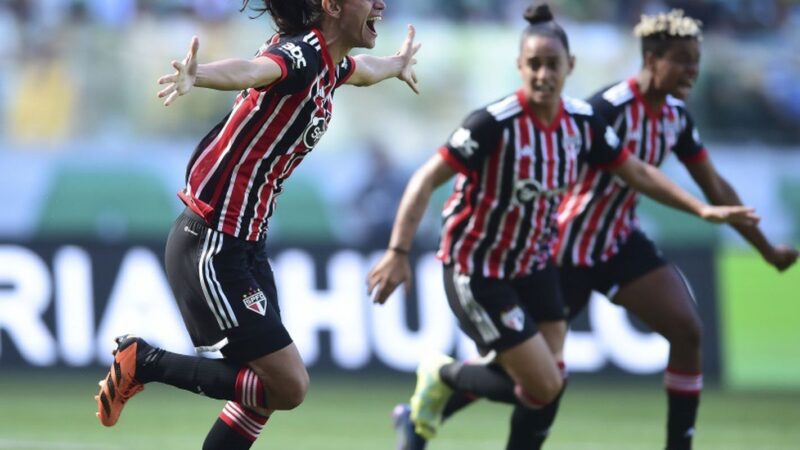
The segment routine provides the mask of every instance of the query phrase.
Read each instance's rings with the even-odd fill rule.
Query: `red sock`
[[[257,439],[268,419],[267,417],[256,414],[237,403],[228,401],[218,417],[231,428],[251,442]]]
[[[239,372],[236,379],[235,388],[235,396],[234,400],[242,405],[257,408],[266,408],[266,393],[262,382],[255,372],[248,368],[243,367]]]

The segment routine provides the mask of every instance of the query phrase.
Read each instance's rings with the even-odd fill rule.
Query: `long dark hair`
[[[297,34],[319,25],[324,12],[321,5],[321,0],[259,0],[264,6],[250,6],[251,9],[259,13],[253,18],[261,16],[266,12],[271,16],[277,28],[277,31],[284,34]],[[244,11],[248,6],[251,0],[242,0],[242,6],[241,11]]]
[[[522,33],[523,40],[529,36],[540,35],[555,37],[561,41],[568,54],[570,49],[567,34],[561,26],[557,24],[551,11],[547,4],[541,4],[539,5],[532,5],[527,8],[523,15],[525,19],[529,24]]]

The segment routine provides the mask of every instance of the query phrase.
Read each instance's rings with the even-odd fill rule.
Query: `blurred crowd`
[[[218,49],[228,48],[249,13],[240,14],[240,0],[4,0],[0,5],[0,98],[0,121],[17,142],[30,139],[57,142],[73,136],[90,136],[114,127],[129,128],[131,121],[146,134],[163,135],[162,123],[147,123],[148,113],[124,98],[137,95],[118,90],[115,85],[122,77],[127,83],[152,74],[125,59],[147,56],[150,64],[167,45],[152,50],[153,42],[169,39],[182,27],[203,27],[216,35]],[[731,142],[753,139],[791,147],[800,140],[800,55],[796,50],[800,41],[800,2],[789,0],[623,0],[600,2],[577,0],[551,0],[559,19],[573,29],[583,25],[610,25],[627,34],[642,13],[652,13],[678,7],[703,21],[707,35],[704,57],[707,61],[691,105],[698,122],[712,139]],[[427,21],[448,24],[461,32],[476,27],[521,24],[521,13],[531,0],[389,0],[386,14],[387,24]],[[208,116],[188,118],[189,123],[199,124],[219,111],[199,103],[199,111],[209,110]],[[193,135],[206,126],[179,128]],[[141,46],[142,55],[134,55],[131,40]],[[87,104],[87,90],[93,94],[93,104]]]
[[[787,24],[800,7],[796,1],[788,0],[621,0],[600,2],[581,0],[549,0],[559,12],[581,21],[601,21],[630,25],[636,22],[641,14],[672,8],[681,8],[691,15],[700,19],[710,28],[724,28],[739,32],[772,30]],[[161,16],[182,15],[205,21],[225,21],[238,12],[242,2],[235,0],[4,0],[0,7],[26,25],[51,26],[61,23],[91,21],[111,26],[120,26],[134,21],[141,15],[152,14]],[[388,0],[388,18],[427,17],[461,22],[470,21],[512,21],[518,19],[520,11],[530,4],[530,0],[440,0],[433,2],[426,0],[410,0],[394,1]],[[253,5],[261,0],[252,0]]]
[[[0,176],[13,178],[31,167],[23,155],[37,155],[50,170],[74,170],[61,161],[98,162],[88,177],[85,166],[69,177],[89,192],[107,191],[108,186],[98,184],[112,166],[145,180],[135,186],[137,202],[158,218],[163,205],[172,205],[187,153],[207,129],[228,111],[232,93],[207,91],[182,98],[179,105],[165,111],[156,97],[155,79],[169,69],[169,60],[181,57],[192,34],[201,36],[201,61],[251,54],[270,33],[268,19],[246,20],[252,13],[240,13],[241,0],[0,0],[0,167]],[[424,47],[418,70],[425,95],[411,96],[400,83],[387,83],[367,93],[353,88],[340,98],[334,120],[352,124],[369,123],[369,129],[336,125],[326,136],[318,153],[293,180],[286,202],[300,207],[282,209],[275,224],[280,235],[300,239],[333,237],[352,244],[387,241],[393,213],[411,170],[442,142],[467,111],[516,86],[518,79],[512,63],[522,22],[521,13],[531,0],[389,0],[376,53],[394,52],[408,22],[417,24]],[[766,145],[789,156],[800,151],[800,2],[785,0],[550,0],[560,21],[568,29],[580,62],[568,85],[569,95],[585,95],[636,71],[641,56],[630,31],[641,15],[679,7],[705,22],[702,70],[689,105],[707,143],[734,149]],[[52,217],[30,211],[48,211],[47,195],[19,199],[19,208],[0,220],[0,235]],[[420,234],[435,241],[439,213],[432,207]],[[87,222],[107,216],[107,205],[85,205]],[[40,191],[62,189],[42,178]],[[475,55],[481,55],[482,66],[497,70],[475,70]],[[344,222],[332,210],[352,211]],[[440,205],[448,193],[443,188],[434,198]],[[153,190],[153,201],[140,201],[147,189]],[[153,179],[165,179],[164,187],[153,188]],[[333,160],[340,166],[334,174],[328,170]],[[87,157],[70,158],[76,152]]]

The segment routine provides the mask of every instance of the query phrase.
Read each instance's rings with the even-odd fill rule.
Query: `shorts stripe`
[[[676,266],[672,264],[672,267],[677,273],[680,277],[690,297],[695,304],[698,304],[693,290],[688,280],[682,271]]]
[[[467,275],[454,273],[453,276],[456,294],[461,305],[468,317],[479,333],[485,344],[488,344],[500,338],[501,334],[493,322],[487,311],[475,300],[470,287],[470,277]]]
[[[223,234],[209,229],[207,232],[207,239],[208,247],[204,249],[204,254],[201,258],[204,263],[204,269],[201,273],[201,283],[206,298],[209,303],[213,300],[216,308],[212,307],[212,310],[217,318],[221,329],[228,329],[234,327],[238,327],[238,322],[217,278],[213,263],[213,257],[221,251],[223,243]]]
[[[203,248],[198,263],[198,272],[200,280],[200,285],[201,287],[208,306],[214,315],[221,330],[223,330],[229,327],[224,325],[222,319],[218,313],[209,294],[205,279],[207,260],[210,256],[209,252],[211,239],[213,231],[209,229],[206,233],[206,238],[204,239]]]
[[[224,303],[225,308],[227,309],[228,317],[233,324],[233,327],[239,327],[238,321],[226,296],[222,289],[221,285],[217,279],[213,263],[213,255],[217,254],[221,251],[223,244],[223,234],[212,230],[219,240],[217,246],[217,248],[209,259],[209,264],[211,276],[211,279],[217,288],[216,292],[220,302]]]

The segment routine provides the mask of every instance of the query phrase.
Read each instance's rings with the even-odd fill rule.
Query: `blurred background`
[[[236,0],[0,0],[0,443],[0,448],[138,448],[134,444],[84,443],[39,446],[27,436],[39,433],[6,420],[22,412],[13,402],[31,376],[47,380],[57,371],[75,373],[82,391],[85,371],[99,378],[110,360],[111,337],[130,331],[177,352],[193,352],[163,273],[163,246],[171,222],[183,207],[175,194],[182,187],[186,161],[200,138],[229,111],[235,93],[196,90],[166,109],[156,97],[158,77],[171,71],[170,60],[183,58],[193,34],[200,37],[200,61],[251,56],[273,32],[268,16],[251,19]],[[409,394],[413,386],[412,372],[424,351],[438,350],[465,357],[475,352],[454,324],[442,291],[439,265],[433,257],[440,223],[439,213],[450,186],[438,190],[416,240],[413,255],[416,283],[409,299],[401,292],[383,308],[372,307],[364,289],[365,274],[386,245],[395,210],[408,176],[442,144],[467,113],[518,88],[515,60],[527,0],[389,0],[374,55],[394,54],[404,37],[407,22],[417,26],[420,97],[393,80],[367,89],[346,86],[337,91],[333,123],[326,136],[289,181],[270,225],[269,240],[285,321],[312,372],[324,380],[378,375],[399,381],[376,395]],[[549,2],[568,34],[578,62],[564,93],[580,98],[636,73],[640,66],[639,45],[630,32],[641,15],[680,7],[703,21],[705,32],[700,76],[688,105],[717,168],[763,217],[762,228],[774,243],[800,244],[800,2],[787,0],[608,1],[556,0]],[[639,207],[643,226],[692,282],[705,326],[705,378],[722,396],[745,395],[749,405],[765,391],[784,401],[800,399],[800,269],[779,275],[729,228],[711,226],[646,200]],[[663,414],[658,379],[666,363],[668,345],[599,295],[569,333],[566,361],[574,376],[605,387],[586,396],[644,382],[654,394],[649,448],[659,442]],[[788,440],[762,447],[727,429],[728,441],[703,448],[794,448],[800,437],[790,424],[800,420],[797,407],[786,404],[787,412],[769,421]],[[663,169],[683,186],[700,195],[682,166],[673,159]],[[497,432],[495,444],[461,442],[457,448],[499,448],[503,432]],[[368,444],[364,448],[390,448],[384,436]],[[607,448],[642,448],[619,441]],[[555,448],[606,448],[590,444]],[[362,448],[343,440],[341,448]],[[192,444],[178,439],[171,448]]]

